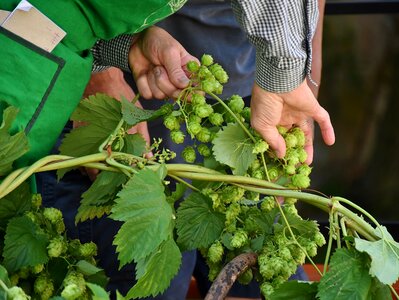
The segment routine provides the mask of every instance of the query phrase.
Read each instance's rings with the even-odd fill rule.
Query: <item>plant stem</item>
[[[241,120],[228,106],[224,101],[215,94],[213,93],[209,93],[210,97],[211,96],[221,104],[233,117],[236,121],[239,126],[241,127],[251,140],[252,140],[255,144],[256,140],[253,136],[249,131],[247,127],[243,124]]]

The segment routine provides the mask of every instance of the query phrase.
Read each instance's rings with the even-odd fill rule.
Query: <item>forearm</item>
[[[315,34],[313,39],[312,46],[312,59],[311,78],[315,83],[309,82],[309,86],[317,99],[321,81],[322,71],[322,44],[323,28],[324,14],[325,4],[325,0],[318,0],[319,10],[319,17]]]
[[[318,15],[317,0],[310,0],[306,1],[298,0],[282,0],[268,1],[267,4],[254,0],[250,1],[232,0],[233,8],[236,16],[239,22],[248,35],[250,41],[256,46],[257,52],[257,60],[256,81],[259,86],[269,91],[280,93],[293,90],[303,82],[306,76],[310,74],[312,53],[311,44],[316,27]]]

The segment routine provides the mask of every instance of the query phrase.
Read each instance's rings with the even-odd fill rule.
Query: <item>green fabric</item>
[[[90,76],[92,57],[89,50],[98,39],[109,39],[122,34],[139,32],[149,26],[174,12],[182,6],[186,0],[56,0],[29,0],[32,4],[64,30],[68,33],[61,43],[50,54],[21,39],[4,29],[0,29],[0,100],[21,109],[13,131],[24,129],[28,135],[30,146],[30,152],[19,161],[20,165],[29,164],[46,155],[53,145],[72,112],[79,102]],[[0,9],[12,11],[20,0],[0,0]]]

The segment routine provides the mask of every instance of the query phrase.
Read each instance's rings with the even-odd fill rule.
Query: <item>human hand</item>
[[[188,61],[194,60],[199,61],[187,52],[180,43],[175,40],[171,35],[164,30],[156,26],[152,26],[141,33],[131,47],[129,54],[129,63],[137,86],[140,94],[143,98],[150,99],[152,98],[163,99],[167,97],[177,98],[182,89],[188,85],[189,79],[186,74],[184,67]]]
[[[285,157],[286,147],[285,142],[283,138],[279,133],[276,126],[280,125],[290,129],[294,125],[298,126],[304,131],[306,139],[305,149],[308,155],[306,163],[310,164],[313,159],[313,119],[319,124],[324,142],[328,145],[334,144],[335,140],[334,130],[328,113],[325,109],[321,107],[305,81],[291,92],[277,94],[269,92],[261,88],[256,83],[253,88],[251,103],[251,125],[269,144],[279,158]]]

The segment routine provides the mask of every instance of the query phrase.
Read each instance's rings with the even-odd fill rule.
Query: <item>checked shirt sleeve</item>
[[[311,64],[311,42],[316,28],[318,16],[318,5],[317,0],[238,0],[232,0],[232,6],[237,19],[241,26],[246,32],[251,43],[256,46],[256,74],[255,79],[258,85],[266,90],[277,93],[287,92],[292,90],[302,83],[306,76],[310,76]]]
[[[128,60],[129,51],[134,40],[134,35],[121,35],[110,40],[100,40],[95,44],[91,50],[93,54],[94,60],[92,70],[93,73],[102,71],[106,69],[111,66],[116,67],[124,71],[130,71]]]

